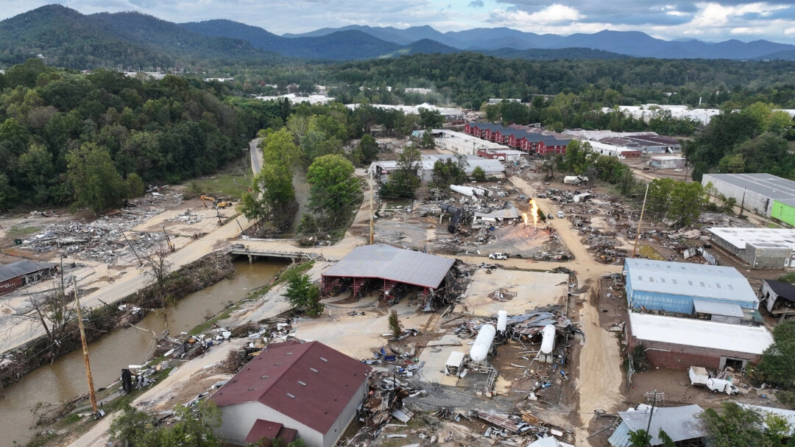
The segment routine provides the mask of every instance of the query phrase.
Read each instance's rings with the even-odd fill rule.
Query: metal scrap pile
[[[433,414],[440,419],[452,419],[457,422],[464,418],[470,421],[478,419],[487,423],[488,427],[482,435],[493,444],[498,443],[502,445],[515,446],[523,446],[532,441],[550,436],[563,437],[570,435],[570,432],[542,421],[527,410],[521,411],[511,415],[498,413],[493,411],[485,411],[473,410],[462,413],[456,413],[445,407]]]
[[[395,418],[404,423],[409,421],[413,416],[413,412],[404,406],[403,399],[424,393],[424,391],[415,389],[409,385],[394,378],[389,372],[379,372],[372,375],[369,380],[369,387],[368,396],[359,408],[359,421],[365,425],[344,445],[357,445],[362,442],[369,444],[368,440],[376,439],[391,419]]]
[[[507,332],[512,338],[517,339],[524,337],[531,338],[542,331],[545,326],[550,325],[554,325],[559,335],[566,335],[572,328],[570,320],[564,316],[557,312],[538,311],[515,316],[509,317],[507,322],[508,328]]]

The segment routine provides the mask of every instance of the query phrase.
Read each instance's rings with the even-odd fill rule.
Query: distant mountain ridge
[[[574,34],[567,36],[548,34],[543,35],[506,28],[479,28],[455,32],[442,33],[429,27],[416,27],[403,30],[390,27],[386,28],[352,25],[343,28],[347,30],[356,30],[398,43],[405,44],[424,38],[429,38],[445,45],[460,49],[486,52],[508,48],[523,50],[534,48],[543,49],[586,48],[635,57],[666,58],[677,59],[690,58],[713,59],[773,59],[777,58],[792,59],[790,52],[795,51],[795,45],[784,44],[761,40],[746,42],[735,40],[711,43],[696,40],[678,41],[667,41],[655,38],[638,31],[602,31],[592,34]],[[297,38],[310,34],[317,37],[330,34],[337,30],[330,28],[325,28],[305,34],[289,34],[284,37]],[[416,33],[417,28],[423,29],[423,36],[419,37]]]

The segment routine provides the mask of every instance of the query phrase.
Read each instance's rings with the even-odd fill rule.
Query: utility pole
[[[370,195],[370,228],[369,245],[374,245],[374,215],[373,208],[374,196],[374,192],[373,173],[371,172],[369,177]]]
[[[89,393],[93,414],[97,415],[98,411],[90,367],[90,365],[87,342],[82,317],[82,313],[80,308],[78,294],[76,278],[73,277],[75,305],[77,313],[78,320],[86,371]]]
[[[637,231],[635,243],[633,249],[632,258],[635,258],[635,256],[640,235],[642,222],[645,210],[645,208],[648,192],[649,187],[650,183],[647,183],[646,191],[645,191],[643,204],[638,226]]]
[[[144,265],[140,258],[135,251],[129,240],[128,240],[124,231],[122,231],[122,234],[125,240],[128,244],[134,254],[138,260],[139,262],[139,267]]]
[[[60,258],[60,272],[61,290],[61,294],[65,296],[66,294],[64,280],[63,261],[64,255],[65,254],[61,253]]]
[[[173,253],[175,250],[175,248],[171,242],[169,237],[165,229],[165,225],[163,223],[161,226],[162,229],[168,245],[169,247],[169,251]]]
[[[744,201],[747,190],[746,188],[743,193],[742,199],[740,207],[740,212],[738,216],[738,217],[742,217],[742,216],[744,209]]]

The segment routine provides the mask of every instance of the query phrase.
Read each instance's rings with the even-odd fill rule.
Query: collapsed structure
[[[302,343],[290,341],[270,345],[215,393],[211,398],[221,410],[223,424],[218,430],[220,436],[231,444],[240,445],[258,441],[262,437],[281,438],[289,443],[297,434],[309,447],[330,447],[336,444],[355,415],[358,407],[367,395],[367,378],[371,371],[370,367],[319,342]]]

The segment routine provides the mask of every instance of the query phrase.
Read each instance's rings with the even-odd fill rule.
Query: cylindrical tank
[[[487,324],[487,325],[482,326],[470,351],[470,357],[473,361],[478,362],[485,360],[491,347],[491,345],[496,334],[496,329],[491,325]]]
[[[551,354],[554,348],[556,332],[555,326],[551,324],[544,326],[542,333],[542,341],[540,350],[542,354]]]
[[[502,333],[506,331],[507,327],[507,321],[508,315],[507,311],[501,310],[498,313],[497,330]]]

